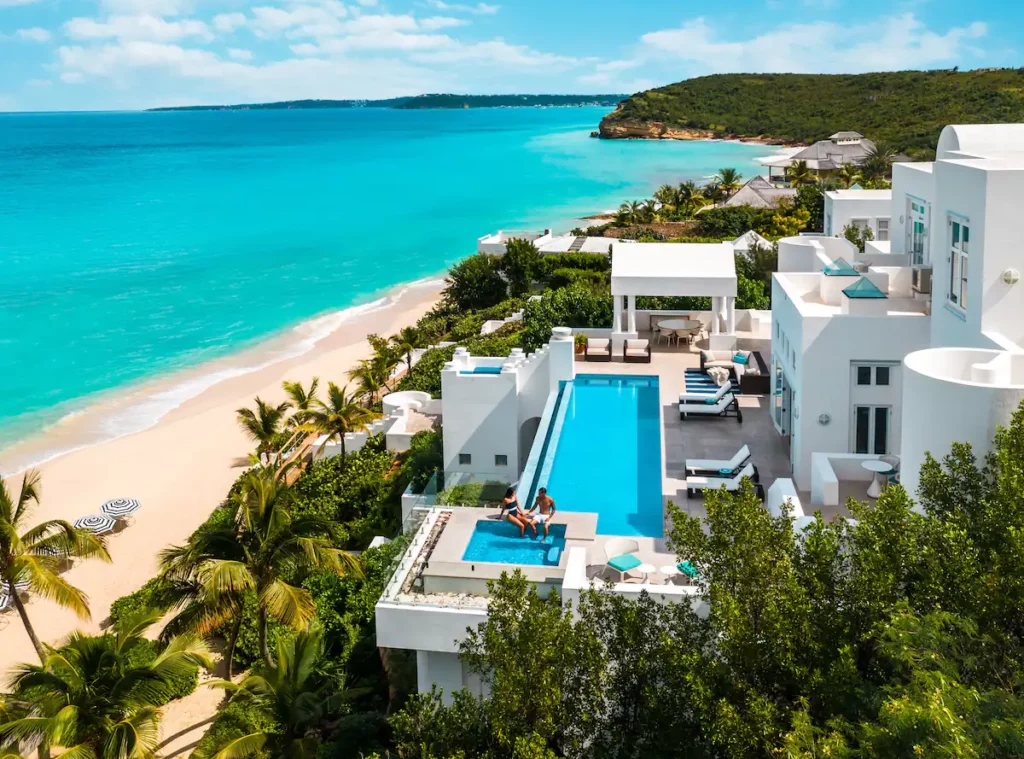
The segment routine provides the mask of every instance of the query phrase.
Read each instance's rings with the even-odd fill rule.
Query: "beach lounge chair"
[[[651,363],[651,348],[648,339],[625,339],[623,346],[623,361],[637,363]]]
[[[716,476],[722,474],[723,470],[734,472],[740,470],[749,462],[751,455],[748,445],[743,445],[735,455],[730,460],[696,459],[686,459],[685,464],[686,475],[701,475]]]
[[[605,544],[606,566],[612,570],[619,573],[619,581],[624,582],[627,573],[640,567],[643,562],[635,555],[639,548],[638,541],[627,538],[611,538]]]
[[[699,403],[706,404],[708,399],[712,399],[716,403],[731,391],[731,384],[728,382],[719,387],[715,393],[689,391],[680,393],[679,398],[679,403]]]
[[[700,402],[681,402],[679,405],[680,419],[684,420],[691,416],[701,416],[705,417],[714,416],[736,416],[738,423],[742,423],[742,413],[736,398],[731,392],[727,392],[715,402],[714,396]]]
[[[583,352],[585,361],[596,361],[611,362],[611,339],[588,338]]]
[[[753,481],[756,474],[756,468],[749,462],[739,473],[731,476],[715,476],[695,475],[686,477],[687,496],[693,497],[699,491],[721,489],[735,491],[739,489],[743,478],[747,478]]]

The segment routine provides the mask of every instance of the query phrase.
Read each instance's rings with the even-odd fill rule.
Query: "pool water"
[[[477,523],[462,559],[469,562],[502,563],[520,565],[536,565],[557,566],[565,546],[566,525],[550,525],[550,535],[543,540],[533,536],[532,531],[528,528],[525,538],[520,536],[518,527],[506,521],[481,521]],[[540,537],[543,538],[543,531],[540,527]]]
[[[479,367],[474,367],[469,371],[463,371],[459,374],[488,375],[499,375],[502,371],[502,367],[498,366],[493,367],[491,366],[477,366]]]
[[[537,484],[546,487],[558,510],[598,513],[597,533],[605,535],[663,537],[660,402],[658,377],[647,376],[579,375],[564,386],[550,434],[547,455]]]

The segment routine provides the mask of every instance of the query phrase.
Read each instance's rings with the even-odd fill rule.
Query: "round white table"
[[[660,567],[659,572],[666,577],[665,584],[674,584],[676,578],[682,574],[677,565],[673,564]]]
[[[636,568],[643,576],[643,582],[647,583],[649,579],[649,575],[658,569],[653,565],[648,563],[643,563]]]
[[[667,329],[676,331],[681,330],[688,330],[697,329],[701,326],[701,322],[697,320],[681,319],[666,319],[657,323],[657,326],[662,329]]]
[[[867,491],[868,497],[875,499],[879,497],[882,487],[893,470],[892,466],[884,461],[871,459],[861,462],[861,466],[873,474],[872,481]]]

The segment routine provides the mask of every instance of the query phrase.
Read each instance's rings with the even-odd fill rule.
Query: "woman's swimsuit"
[[[519,506],[517,500],[514,500],[510,503],[506,503],[505,506],[508,516],[519,516]]]

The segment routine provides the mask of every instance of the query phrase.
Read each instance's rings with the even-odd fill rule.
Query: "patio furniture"
[[[140,502],[136,499],[117,498],[108,501],[101,505],[101,513],[114,519],[123,519],[133,514],[141,508]]]
[[[723,470],[735,471],[745,466],[749,461],[751,454],[748,446],[744,444],[730,460],[699,459],[686,459],[685,464],[686,475],[707,475],[716,476]]]
[[[728,391],[716,402],[713,397],[701,402],[681,402],[679,405],[680,419],[684,420],[692,416],[710,417],[717,416],[723,417],[736,416],[738,423],[742,423],[742,414],[736,396]]]
[[[708,369],[714,367],[726,369],[738,379],[740,390],[743,394],[764,395],[770,393],[770,374],[761,354],[756,351],[721,351],[701,350],[701,371],[707,373]]]
[[[731,389],[730,385],[723,385],[717,389],[716,393],[708,393],[688,391],[680,393],[679,398],[680,403],[706,403],[709,399],[716,403],[729,393]]]
[[[655,565],[647,563],[643,563],[636,568],[638,572],[640,572],[642,576],[642,583],[648,583],[650,574],[658,571]]]
[[[726,369],[719,367],[712,367],[707,370],[707,376],[711,378],[714,383],[719,386],[726,386],[730,385],[730,372]]]
[[[749,462],[739,473],[728,476],[712,476],[698,475],[688,476],[685,481],[688,497],[694,497],[698,491],[724,489],[730,491],[739,490],[743,479],[748,478],[753,482],[757,469]]]
[[[82,529],[97,535],[101,535],[113,531],[115,524],[115,520],[108,516],[104,515],[88,515],[74,520],[73,526],[77,529]]]
[[[677,565],[667,565],[660,567],[659,571],[665,578],[665,584],[674,584],[675,579],[682,574]]]
[[[701,326],[701,322],[689,319],[668,319],[659,323],[659,327],[664,331],[671,331],[675,337],[678,344],[681,333],[689,334],[691,332],[700,330]]]
[[[880,495],[882,486],[887,484],[889,475],[892,474],[892,467],[888,462],[878,459],[871,459],[860,462],[862,467],[872,473],[872,480],[867,492],[868,498],[877,499]]]
[[[635,555],[639,548],[638,541],[627,538],[611,538],[605,544],[606,566],[619,573],[620,582],[624,581],[626,574],[639,568],[644,563]]]
[[[604,338],[589,338],[585,344],[584,353],[584,361],[595,361],[610,362],[612,357],[611,346],[611,340]]]
[[[623,361],[631,363],[651,363],[651,348],[648,340],[644,339],[625,339],[623,346]]]

